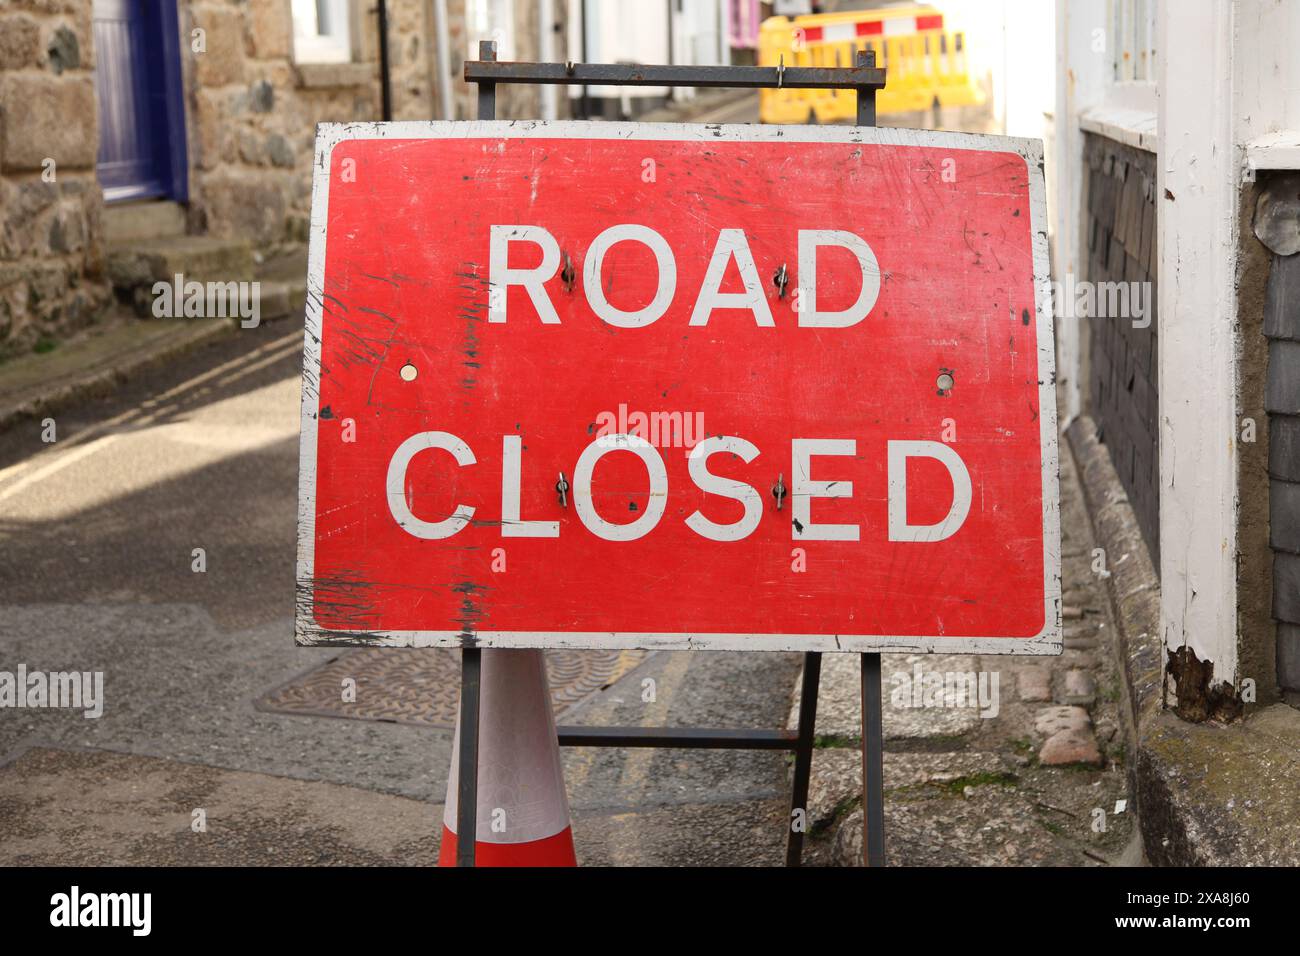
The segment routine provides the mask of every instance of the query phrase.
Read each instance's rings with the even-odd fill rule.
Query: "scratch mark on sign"
[[[475,324],[483,321],[483,314],[489,306],[486,296],[490,291],[490,285],[486,277],[481,273],[479,263],[465,262],[453,273],[463,281],[456,286],[464,292],[458,316],[463,324],[461,351],[464,356],[461,364],[470,371],[460,381],[461,387],[468,392],[477,386],[477,370],[482,366],[478,359],[480,344]]]
[[[456,619],[461,626],[465,646],[473,646],[477,643],[474,636],[479,623],[487,613],[480,600],[490,589],[486,586],[466,579],[455,583],[451,586],[451,590],[462,595],[459,614]]]
[[[343,569],[307,582],[298,582],[296,595],[302,617],[304,611],[307,619],[328,618],[334,628],[365,630],[377,626],[376,611],[369,586],[360,572]]]

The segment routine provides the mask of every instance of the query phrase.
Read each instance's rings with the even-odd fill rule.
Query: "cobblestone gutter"
[[[1132,510],[1104,446],[1097,441],[1094,423],[1083,415],[1067,431],[1097,545],[1104,549],[1107,569],[1106,589],[1116,627],[1112,645],[1124,678],[1121,714],[1127,739],[1129,790],[1136,802],[1145,856],[1153,865],[1300,865],[1300,824],[1294,813],[1300,786],[1300,712],[1283,704],[1247,709],[1245,719],[1228,724],[1185,722],[1163,706],[1164,656],[1160,632],[1160,587]]]
[[[1091,570],[1095,548],[1074,463],[1068,454],[1061,461],[1064,651],[1059,657],[1030,658],[987,655],[886,655],[883,665],[886,861],[888,866],[1003,865],[1058,866],[1121,865],[1138,861],[1134,815],[1127,785],[1128,750],[1121,728],[1124,675],[1110,652],[1112,624],[1103,582]],[[807,822],[806,865],[861,865],[862,842],[859,664],[856,655],[823,655]],[[972,707],[945,691],[940,699],[917,701],[918,673],[933,677],[968,674],[987,682],[995,706]],[[791,727],[798,712],[799,687],[796,682]]]

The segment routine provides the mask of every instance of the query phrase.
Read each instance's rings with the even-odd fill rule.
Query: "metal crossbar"
[[[464,63],[465,81],[479,83],[507,83],[726,88],[854,89],[873,92],[885,87],[885,70],[874,67],[874,53],[871,63],[849,67],[713,66],[511,62],[483,59]]]

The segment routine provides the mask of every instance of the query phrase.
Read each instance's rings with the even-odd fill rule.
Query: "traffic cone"
[[[479,727],[476,866],[577,866],[543,651],[494,649],[482,651]],[[439,866],[456,865],[458,768],[461,729],[458,715],[445,806]]]

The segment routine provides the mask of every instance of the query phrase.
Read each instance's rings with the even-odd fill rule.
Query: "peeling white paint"
[[[1239,180],[1232,81],[1234,40],[1234,4],[1229,0],[1192,0],[1178,4],[1160,3],[1157,22],[1160,56],[1158,125],[1161,150],[1157,164],[1157,252],[1159,259],[1159,353],[1161,608],[1165,647],[1169,652],[1187,644],[1201,660],[1214,662],[1214,682],[1235,681],[1237,674],[1237,501],[1236,406],[1239,347],[1236,325],[1237,210]]]

